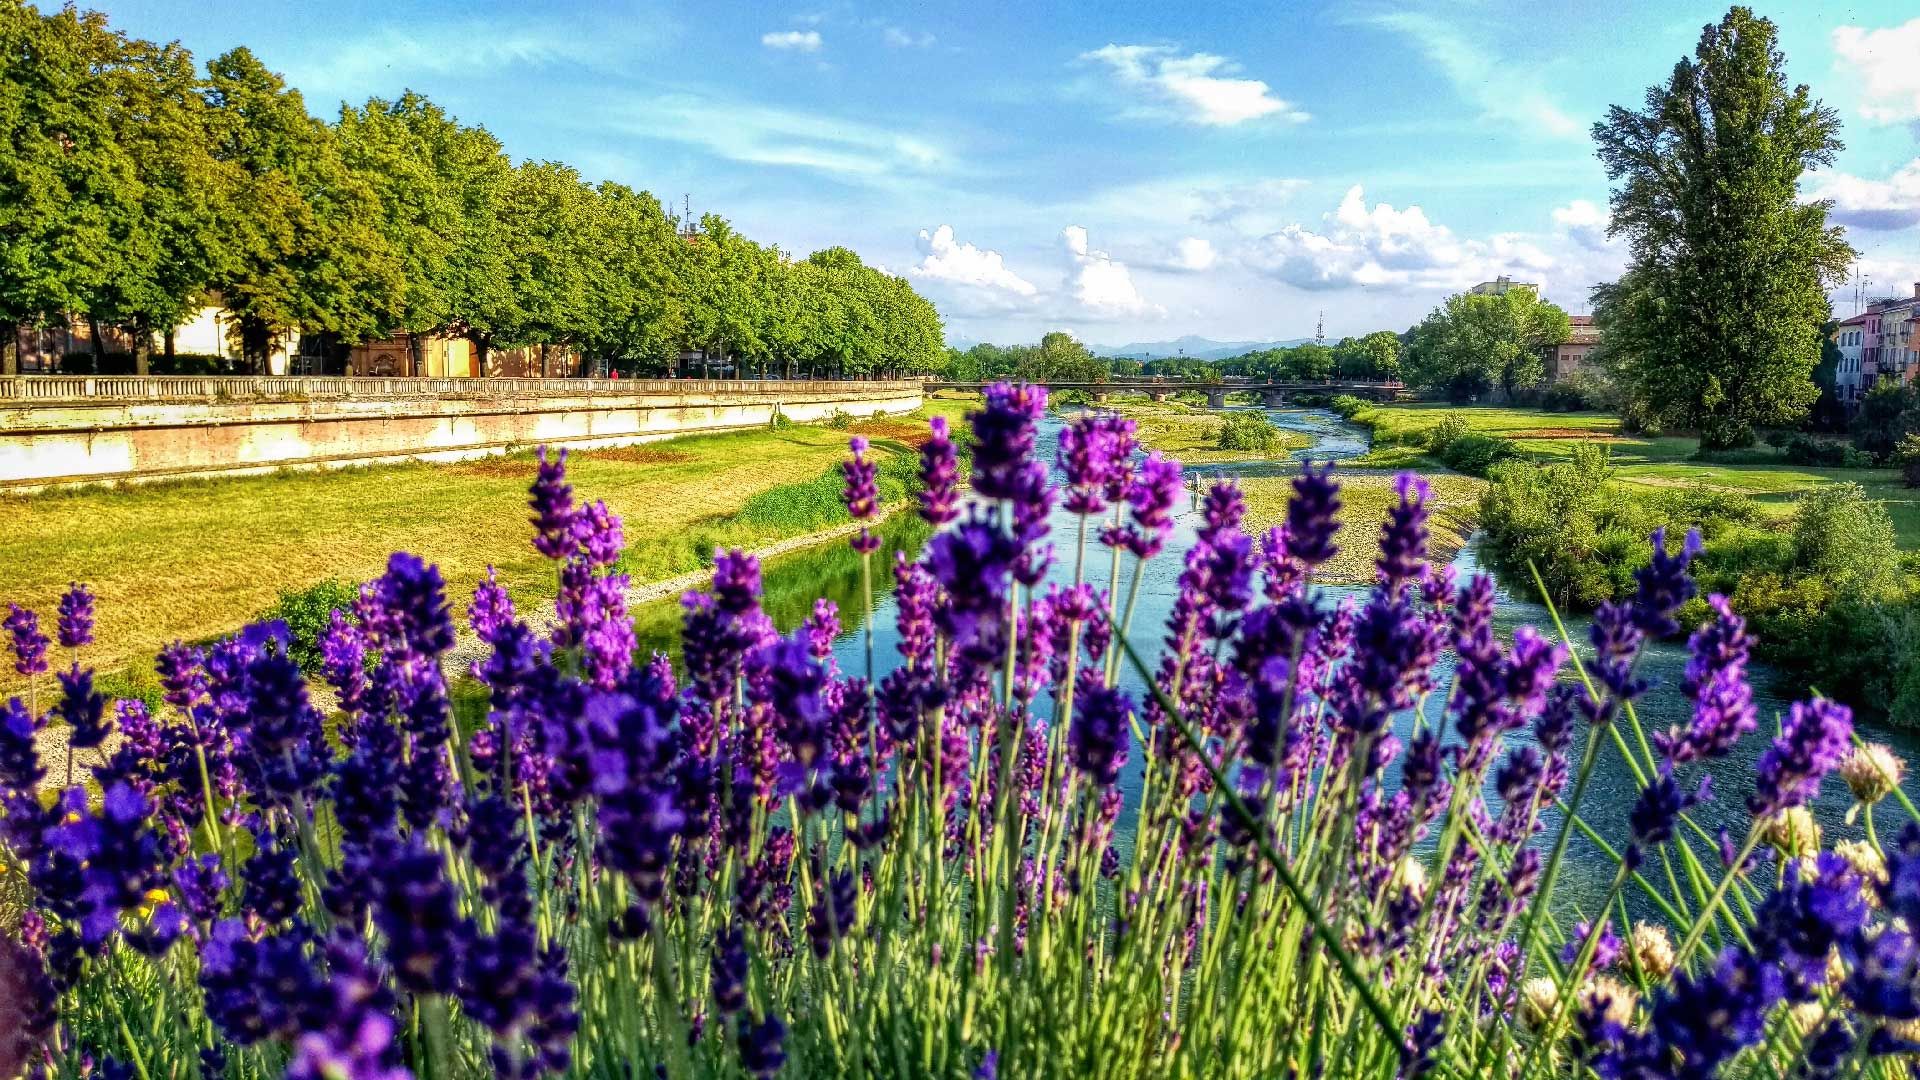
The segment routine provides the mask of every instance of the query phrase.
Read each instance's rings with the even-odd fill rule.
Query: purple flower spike
[[[491,643],[502,628],[514,622],[516,618],[515,608],[504,587],[497,580],[495,568],[489,564],[485,579],[476,587],[472,604],[469,610],[469,622],[474,632],[481,640]]]
[[[1337,516],[1341,506],[1338,482],[1332,479],[1333,463],[1329,461],[1316,473],[1310,463],[1303,466],[1302,474],[1293,480],[1294,496],[1289,503],[1286,535],[1289,555],[1310,570],[1334,558],[1340,550],[1332,541],[1339,528]]]
[[[1761,756],[1756,766],[1756,789],[1749,801],[1749,810],[1758,818],[1807,803],[1817,794],[1823,777],[1849,755],[1853,727],[1850,709],[1827,698],[1794,703],[1779,737]]]
[[[854,436],[848,444],[852,455],[842,465],[845,481],[843,497],[850,516],[857,521],[869,520],[877,515],[878,501],[875,463],[867,456],[868,440],[861,436]]]
[[[1756,711],[1745,670],[1752,644],[1743,619],[1733,613],[1725,597],[1717,595],[1708,598],[1717,618],[1701,627],[1689,641],[1691,654],[1683,686],[1695,702],[1692,723],[1684,733],[1677,728],[1654,739],[1673,766],[1726,754],[1743,736],[1757,728]]]
[[[621,519],[609,511],[604,502],[597,501],[584,507],[574,515],[572,529],[580,552],[584,554],[590,564],[600,567],[612,566],[618,561],[624,547],[623,525]]]
[[[1397,504],[1389,508],[1387,521],[1382,525],[1381,552],[1377,562],[1379,584],[1391,592],[1396,592],[1405,585],[1423,580],[1428,570],[1426,556],[1429,535],[1427,524],[1430,487],[1425,479],[1410,473],[1401,473],[1396,479]]]
[[[956,449],[951,439],[945,416],[933,416],[929,423],[931,436],[921,447],[921,516],[936,528],[952,521],[958,516],[958,469]]]
[[[1123,535],[1126,546],[1140,559],[1151,558],[1162,549],[1173,527],[1173,515],[1184,491],[1180,461],[1165,458],[1156,452],[1147,458],[1127,496],[1131,511],[1131,524]]]
[[[729,552],[716,555],[714,568],[712,596],[717,607],[725,613],[738,616],[757,609],[761,590],[760,564],[757,558],[738,549]]]
[[[1044,387],[1027,384],[1017,385],[1001,382],[986,389],[984,407],[969,414],[975,440],[974,453],[973,488],[984,499],[1019,499],[1033,487],[1026,474],[1038,467],[1034,459],[1035,425],[1045,413],[1048,393]]]
[[[1674,617],[1682,605],[1696,594],[1697,588],[1688,572],[1691,561],[1703,548],[1698,530],[1689,530],[1679,554],[1671,557],[1666,551],[1664,527],[1651,534],[1652,560],[1649,566],[1634,573],[1639,587],[1633,603],[1634,622],[1649,637],[1664,638],[1679,633],[1680,627]]]
[[[1105,687],[1101,679],[1089,671],[1082,671],[1079,698],[1068,735],[1070,759],[1075,767],[1087,773],[1096,784],[1105,787],[1114,784],[1126,762],[1129,736],[1128,718],[1134,710],[1134,704],[1128,695],[1116,688]]]
[[[542,555],[557,560],[567,558],[578,546],[573,533],[574,510],[571,486],[565,482],[565,464],[567,452],[563,447],[555,458],[549,460],[546,446],[538,449],[536,477],[530,488],[529,508],[533,511],[531,522],[535,530],[534,546]]]
[[[95,597],[85,586],[76,582],[70,584],[69,590],[59,600],[57,630],[59,643],[63,648],[74,649],[90,644],[93,639]]]
[[[749,1075],[758,1078],[774,1077],[786,1063],[786,1056],[783,1047],[787,1034],[787,1027],[778,1017],[770,1016],[760,1023],[754,1023],[744,1014],[739,1021],[738,1038],[741,1065]]]
[[[1059,437],[1059,460],[1069,488],[1064,504],[1069,512],[1085,515],[1098,514],[1106,508],[1107,495],[1131,452],[1134,423],[1117,415],[1085,413],[1061,429]],[[1124,496],[1124,485],[1118,492]]]
[[[43,673],[48,669],[46,657],[49,640],[40,630],[37,614],[10,602],[8,616],[0,624],[9,632],[15,659],[14,669],[18,674],[29,677]]]

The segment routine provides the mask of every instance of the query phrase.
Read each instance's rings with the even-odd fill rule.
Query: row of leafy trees
[[[1225,374],[1249,377],[1313,381],[1340,378],[1389,380],[1401,378],[1401,342],[1399,336],[1389,331],[1376,331],[1360,337],[1347,337],[1332,346],[1314,343],[1252,351],[1224,360],[1219,367]]]
[[[417,93],[342,108],[334,124],[313,118],[299,94],[243,47],[200,66],[179,44],[158,45],[117,32],[101,14],[66,9],[45,15],[20,0],[0,0],[0,309],[5,371],[14,370],[17,327],[56,325],[72,316],[131,332],[137,371],[147,370],[149,345],[212,300],[231,313],[243,355],[257,364],[294,329],[355,342],[400,331],[452,333],[470,339],[478,352],[538,343],[567,345],[627,367],[658,368],[685,348],[850,375],[931,368],[942,354],[942,328],[936,310],[904,281],[866,266],[846,248],[832,248],[800,261],[747,239],[714,214],[685,230],[652,195],[612,182],[593,184],[561,162],[514,162],[486,129],[463,124]]]

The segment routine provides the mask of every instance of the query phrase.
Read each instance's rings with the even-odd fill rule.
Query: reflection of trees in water
[[[852,551],[845,537],[780,555],[763,564],[763,606],[781,633],[791,632],[812,612],[816,599],[824,597],[838,605],[843,631],[850,632],[862,627],[865,615],[861,594],[860,556]],[[877,530],[883,545],[873,556],[875,605],[892,592],[894,552],[904,550],[913,559],[930,534],[930,527],[908,508],[891,515]],[[682,610],[677,596],[644,604],[633,613],[637,639],[643,655],[664,649],[678,666],[682,654],[678,634]]]

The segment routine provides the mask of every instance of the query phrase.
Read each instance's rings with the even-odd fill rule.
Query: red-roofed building
[[[1600,341],[1601,334],[1591,315],[1569,315],[1570,334],[1568,340],[1562,344],[1546,347],[1546,380],[1553,382],[1582,370]]]

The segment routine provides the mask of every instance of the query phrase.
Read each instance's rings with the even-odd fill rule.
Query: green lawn
[[[175,639],[196,640],[230,632],[274,603],[279,593],[333,577],[359,582],[379,574],[392,550],[413,550],[441,567],[460,613],[490,563],[516,596],[551,596],[554,569],[530,547],[526,489],[535,469],[531,453],[454,463],[414,463],[108,488],[87,488],[0,498],[0,599],[38,608],[49,627],[56,599],[70,580],[88,583],[98,595],[98,643],[84,657],[103,671],[143,666],[158,648]],[[628,550],[624,566],[638,584],[705,566],[714,547],[761,545],[821,527],[786,507],[816,504],[825,474],[844,458],[850,434],[867,434],[879,455],[910,452],[930,410],[958,419],[974,399],[941,399],[916,416],[857,421],[847,430],[807,426],[703,436],[570,455],[568,472],[578,500],[602,499],[623,519]],[[813,499],[782,500],[777,491],[789,487]]]
[[[1533,409],[1426,403],[1369,406],[1354,417],[1356,422],[1373,428],[1375,451],[1356,463],[1384,467],[1437,468],[1417,447],[1424,433],[1450,412],[1465,417],[1470,430],[1512,438],[1528,455],[1547,460],[1566,456],[1576,442],[1600,441],[1610,449],[1622,483],[1648,490],[1696,484],[1747,494],[1784,516],[1799,494],[1825,483],[1848,481],[1860,484],[1871,497],[1884,501],[1903,547],[1920,550],[1920,490],[1906,488],[1897,469],[1825,468],[1788,464],[1779,450],[1762,445],[1716,461],[1697,461],[1698,439],[1685,436],[1646,436],[1623,433],[1615,416],[1595,413],[1559,413]]]

